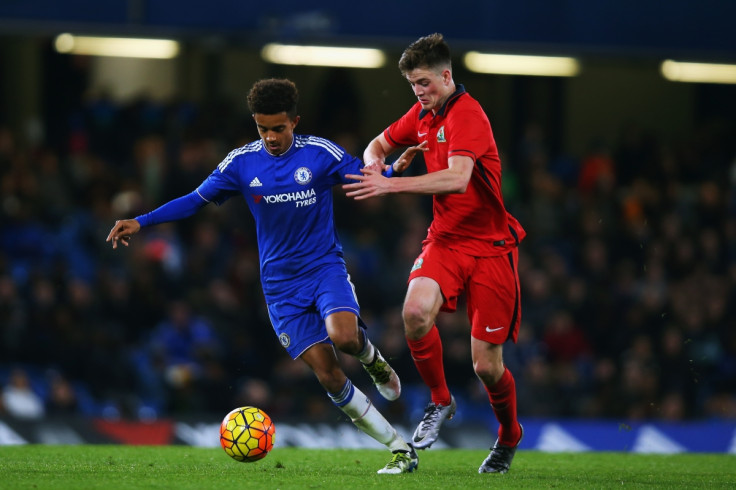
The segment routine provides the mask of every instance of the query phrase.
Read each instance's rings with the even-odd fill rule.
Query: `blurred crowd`
[[[224,414],[239,404],[258,405],[274,416],[317,420],[338,418],[310,371],[285,355],[271,329],[260,288],[253,222],[241,197],[220,206],[209,205],[192,218],[143,230],[128,246],[114,251],[104,239],[116,219],[132,217],[195,189],[230,150],[258,137],[243,103],[158,103],[144,98],[120,105],[100,96],[67,116],[63,131],[43,132],[43,122],[21,129],[0,125],[0,414],[22,417],[70,413],[139,418],[205,413]],[[628,125],[610,141],[593,142],[582,155],[552,154],[544,130],[531,120],[513,148],[501,148],[506,205],[529,232],[521,248],[522,324],[518,345],[507,344],[504,358],[516,377],[520,416],[583,417],[674,420],[736,417],[736,129],[732,122],[703,122],[688,136],[671,142],[652,129]],[[405,345],[400,314],[409,268],[418,253],[432,214],[430,199],[403,195],[355,203],[335,188],[336,214],[348,265],[371,336],[402,377],[406,395],[386,408],[392,418],[411,418],[428,400]],[[492,418],[485,393],[471,371],[468,321],[461,302],[458,312],[439,316],[449,382],[466,418]],[[335,140],[360,157],[365,136],[342,124],[324,124],[309,131]],[[344,359],[350,377],[379,403],[357,361]],[[420,159],[409,172],[422,172]]]

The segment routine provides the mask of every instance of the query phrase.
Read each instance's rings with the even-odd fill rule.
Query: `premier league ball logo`
[[[296,182],[301,185],[305,185],[309,183],[312,179],[312,172],[306,167],[299,167],[295,172],[294,177]]]

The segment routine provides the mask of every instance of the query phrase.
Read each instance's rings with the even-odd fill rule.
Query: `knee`
[[[505,368],[502,362],[496,362],[491,359],[480,359],[474,361],[473,366],[475,374],[485,386],[490,387],[496,384],[496,383],[503,375]]]
[[[418,339],[425,335],[431,327],[433,322],[430,317],[430,312],[420,303],[413,301],[406,301],[404,305],[402,314],[404,323],[406,336],[412,339]]]
[[[336,331],[330,332],[330,338],[337,349],[348,354],[354,355],[359,353],[361,348],[360,337],[359,333],[357,329],[341,329]]]

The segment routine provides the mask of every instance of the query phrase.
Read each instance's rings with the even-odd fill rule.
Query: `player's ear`
[[[444,69],[442,73],[442,78],[445,85],[449,84],[449,83],[452,79],[452,74],[450,70],[448,69]]]
[[[295,128],[298,124],[300,120],[300,117],[301,116],[297,115],[293,118],[292,122],[293,124],[293,128]]]

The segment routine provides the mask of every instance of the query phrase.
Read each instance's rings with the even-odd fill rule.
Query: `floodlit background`
[[[221,208],[207,207],[192,219],[145,230],[126,249],[113,251],[103,240],[116,219],[134,216],[194,189],[229,151],[258,137],[244,101],[248,88],[261,77],[289,77],[301,90],[299,131],[331,138],[358,156],[370,139],[409,108],[414,97],[396,67],[401,51],[419,36],[442,31],[454,53],[454,77],[486,108],[502,155],[506,205],[529,232],[521,248],[522,322],[519,344],[506,346],[506,361],[516,377],[521,417],[675,421],[736,420],[736,41],[732,26],[736,4],[720,1],[542,1],[370,2],[357,13],[353,4],[309,6],[289,0],[270,5],[211,0],[205,5],[168,0],[86,1],[25,0],[0,3],[0,360],[1,416],[15,418],[60,414],[145,419],[224,413],[241,404],[258,405],[280,420],[331,421],[340,417],[308,370],[285,354],[271,331],[260,290],[254,230],[244,202],[234,199]],[[428,399],[405,346],[400,317],[406,277],[430,220],[429,199],[403,195],[356,204],[336,190],[336,213],[349,267],[371,335],[404,380],[405,397],[384,407],[390,419],[412,423]],[[439,318],[449,381],[464,420],[487,422],[492,416],[471,367],[467,320],[462,310]],[[350,377],[380,403],[356,361],[344,359]]]

